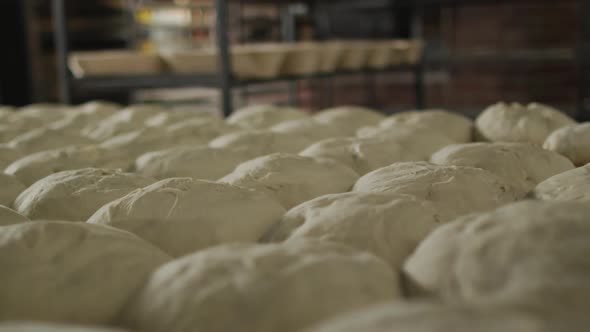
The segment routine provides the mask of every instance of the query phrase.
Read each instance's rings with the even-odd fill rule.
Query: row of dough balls
[[[244,163],[218,183],[186,179],[147,180],[151,185],[142,184],[146,177],[136,176],[133,181],[125,173],[105,170],[85,169],[54,174],[48,186],[29,187],[25,206],[36,206],[46,190],[63,195],[58,210],[47,204],[40,211],[77,210],[72,207],[100,206],[114,198],[103,194],[116,188],[123,197],[106,204],[90,217],[89,223],[43,222],[20,223],[6,228],[6,253],[2,262],[24,254],[20,250],[40,250],[48,255],[32,256],[32,262],[22,262],[13,268],[34,279],[24,283],[18,274],[5,276],[7,306],[15,309],[1,319],[34,319],[99,324],[116,323],[144,331],[236,330],[245,326],[257,331],[295,331],[336,314],[401,296],[396,274],[405,259],[431,230],[459,215],[486,210],[520,199],[539,181],[561,172],[584,176],[581,171],[557,155],[529,145],[485,144],[487,151],[498,150],[497,157],[510,161],[515,155],[527,161],[516,170],[503,170],[499,162],[483,168],[469,163],[486,164],[486,153],[471,155],[474,143],[437,152],[433,162],[406,162],[379,169],[360,178],[352,169],[334,162],[280,153],[262,157]],[[40,284],[32,293],[42,299],[56,299],[54,281],[85,280],[85,272],[94,276],[70,291],[76,308],[31,298],[19,299],[17,295],[27,291],[17,284]],[[127,305],[120,299],[129,297],[152,268],[149,263],[159,266],[163,255],[176,256],[225,242],[253,242],[260,238],[266,242],[288,240],[282,245],[233,245],[204,250],[168,263],[152,273],[142,291]],[[110,225],[130,231],[151,242],[154,246],[127,233],[124,241],[133,245],[124,246],[111,228],[90,226],[97,223]],[[60,263],[56,271],[44,271],[44,285],[28,269]],[[120,272],[112,271],[113,252],[96,253],[98,246],[112,248],[120,260]],[[325,239],[374,253],[381,258],[326,244]],[[98,294],[86,290],[93,283],[102,285],[96,289],[105,301],[89,301]],[[123,269],[137,272],[115,281],[107,277],[124,273]],[[89,255],[96,258],[96,266],[83,266]],[[402,135],[398,143],[402,148],[412,140]],[[186,289],[202,290],[202,295],[190,292],[187,299]],[[67,200],[76,195],[87,196],[79,201]],[[194,215],[199,224],[186,219],[186,215]],[[195,248],[185,248],[191,240],[198,244]],[[255,312],[271,313],[272,320]],[[71,250],[87,244],[92,249]],[[469,158],[456,157],[462,150]],[[18,244],[29,238],[25,249]],[[285,209],[302,203],[285,214]],[[352,187],[354,192],[338,194]],[[309,200],[330,192],[335,194]],[[369,219],[361,224],[358,216]],[[39,307],[31,308],[30,303],[38,303]],[[235,187],[231,183],[252,188]],[[9,301],[21,301],[19,306]],[[77,297],[81,293],[89,298]]]

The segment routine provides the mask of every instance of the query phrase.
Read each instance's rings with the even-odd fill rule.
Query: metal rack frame
[[[416,107],[420,109],[425,107],[426,93],[424,78],[425,69],[432,66],[448,68],[466,63],[477,64],[502,61],[510,64],[528,60],[518,54],[501,58],[474,57],[465,59],[444,58],[440,59],[423,59],[416,65],[387,68],[382,70],[366,70],[354,72],[341,72],[295,77],[281,77],[270,80],[239,80],[233,77],[230,58],[230,49],[228,37],[229,19],[229,0],[215,0],[216,16],[216,36],[219,58],[217,75],[184,75],[172,74],[75,78],[70,73],[67,65],[69,50],[69,44],[66,20],[65,0],[51,0],[54,18],[55,42],[58,67],[58,81],[60,88],[60,101],[67,103],[71,101],[72,94],[79,90],[93,90],[98,91],[118,89],[122,90],[191,86],[219,87],[221,98],[221,109],[225,117],[233,112],[231,88],[273,81],[292,81],[304,79],[324,78],[349,74],[360,74],[375,75],[382,72],[409,71],[413,72],[415,79],[414,89],[416,100]],[[576,65],[578,74],[577,81],[578,117],[582,119],[590,119],[589,63],[590,55],[590,23],[586,18],[590,16],[590,5],[584,0],[579,0],[579,22],[580,27],[578,44],[570,60]],[[446,6],[496,4],[505,1],[485,0],[397,0],[393,2],[394,8],[413,8],[411,36],[419,39],[422,34],[423,13],[427,6]],[[289,4],[295,0],[270,1],[266,0],[240,0],[244,3],[263,2],[276,4],[280,3]],[[551,3],[551,0],[531,0],[535,2]],[[294,28],[284,25],[287,31]],[[367,75],[367,82],[374,84]],[[554,59],[550,54],[548,60]]]
[[[67,27],[67,15],[65,5],[65,0],[52,0],[52,8],[54,19],[55,40],[58,71],[59,97],[61,102],[70,103],[74,94],[78,91],[108,91],[172,87],[193,86],[216,87],[220,90],[221,108],[224,116],[230,115],[233,109],[232,100],[232,88],[277,81],[292,81],[322,78],[353,74],[360,74],[373,75],[384,72],[409,71],[415,73],[415,91],[417,108],[422,108],[424,104],[423,72],[421,64],[410,66],[397,66],[378,70],[342,71],[326,74],[318,74],[302,76],[284,76],[272,79],[258,80],[238,80],[232,74],[228,33],[229,25],[229,0],[215,0],[216,16],[216,38],[219,57],[217,75],[198,74],[194,75],[167,74],[151,75],[113,76],[79,78],[73,77],[68,68],[69,41]],[[294,27],[294,19],[290,19],[284,26],[289,39],[293,39]],[[295,97],[292,91],[288,102],[293,102]],[[253,0],[243,2],[261,2],[261,0]],[[291,1],[281,1],[287,4]]]

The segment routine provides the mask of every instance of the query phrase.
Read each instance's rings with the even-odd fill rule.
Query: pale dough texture
[[[330,138],[350,136],[343,130],[333,125],[320,122],[311,117],[301,119],[282,122],[270,128],[271,131],[281,133],[290,134],[297,137],[305,138],[313,142]]]
[[[87,145],[85,146],[71,146],[63,148],[38,152],[26,156],[15,161],[4,170],[6,174],[14,175],[16,178],[27,186],[29,186],[48,175],[66,170],[71,170],[91,167],[128,169],[130,166],[123,153],[118,153],[112,150],[102,149],[96,146]]]
[[[333,108],[323,110],[313,116],[316,121],[333,126],[338,128],[348,135],[354,135],[359,128],[366,126],[371,126],[376,125],[386,117],[374,110],[358,106],[340,106]]]
[[[546,140],[543,145],[545,149],[559,153],[567,157],[577,166],[581,166],[590,163],[590,121],[572,126],[568,126],[554,131]]]
[[[77,145],[92,144],[93,141],[78,134],[69,133],[58,129],[38,128],[18,136],[7,143],[8,146],[17,149],[25,154],[29,154],[41,151],[64,147],[75,144]]]
[[[3,170],[9,165],[15,161],[23,157],[23,153],[16,149],[5,145],[0,145],[0,171]]]
[[[38,181],[20,194],[15,200],[14,207],[20,213],[31,219],[40,219],[78,221],[84,221],[103,205],[121,197],[136,189],[146,186],[157,180],[117,170],[86,168],[75,170],[68,170],[52,174]]]
[[[0,320],[33,320],[57,322],[96,324],[106,324],[112,321],[130,296],[138,290],[148,277],[149,273],[170,259],[163,252],[136,236],[113,228],[89,224],[52,221],[36,221],[0,227],[0,264],[2,268],[0,279]]]
[[[378,127],[385,128],[392,128],[400,126],[416,127],[420,127],[441,133],[457,143],[466,143],[472,141],[474,125],[473,121],[466,117],[460,114],[450,112],[445,110],[433,109],[421,111],[412,111],[397,113],[380,122]]]
[[[219,181],[263,191],[278,199],[284,207],[289,208],[316,197],[326,194],[349,191],[358,176],[352,169],[331,160],[317,160],[312,158],[280,153],[276,153],[258,158],[242,163],[231,173],[224,177]]]
[[[142,128],[146,120],[165,110],[162,107],[153,105],[132,105],[111,115],[96,123],[88,125],[81,133],[94,140],[102,141],[115,136]]]
[[[504,331],[523,332],[575,331],[570,329],[564,330],[550,330],[549,325],[541,317],[509,308],[490,308],[472,307],[464,305],[445,305],[441,303],[424,301],[422,302],[394,302],[377,305],[321,323],[316,327],[304,331],[307,332],[455,332],[499,332]]]
[[[590,163],[588,165],[564,172],[547,179],[536,186],[531,195],[535,198],[543,200],[568,201],[577,201],[590,202]]]
[[[446,165],[467,166],[485,169],[503,178],[517,189],[523,197],[539,183],[554,175],[573,169],[574,165],[566,158],[556,153],[545,150],[538,146],[528,143],[468,143],[448,146],[432,155],[431,160],[434,164]]]
[[[257,156],[280,152],[289,153],[297,153],[304,149],[312,143],[309,139],[289,134],[269,131],[255,130],[249,130],[232,133],[218,137],[210,142],[209,146],[213,148],[224,148],[245,150]]]
[[[285,121],[300,119],[308,117],[308,115],[302,111],[294,108],[286,107],[281,107],[269,105],[255,105],[236,110],[236,111],[227,118],[227,123],[246,129],[254,130],[259,129],[266,129],[278,123]]]
[[[181,256],[208,247],[224,243],[240,242],[245,243],[257,241],[269,227],[283,215],[285,210],[277,201],[263,193],[226,184],[182,178],[172,178],[157,182],[151,185],[133,192],[100,208],[87,222],[91,223],[104,224],[132,232],[154,244],[173,256]]]
[[[440,220],[448,221],[456,217],[470,213],[484,211],[515,201],[520,197],[517,192],[507,181],[488,171],[477,168],[458,166],[443,166],[422,162],[401,162],[376,170],[361,177],[354,186],[353,191],[360,192],[379,192],[411,195],[434,202],[440,209]]]
[[[334,244],[302,241],[283,245],[228,245],[214,248],[184,257],[163,266],[152,274],[147,284],[129,304],[123,314],[123,326],[147,332],[182,332],[205,331],[227,332],[244,331],[269,332],[294,332],[329,317],[399,296],[397,277],[384,262],[372,255]]]
[[[195,179],[216,180],[232,172],[241,163],[256,157],[246,150],[240,150],[220,148],[212,148],[205,146],[185,146],[146,153],[137,159],[135,165],[135,171],[146,176],[162,179],[176,177],[190,177]]]
[[[476,118],[476,127],[478,136],[481,140],[492,141],[517,142],[526,142],[535,144],[541,146],[549,135],[554,131],[562,127],[575,124],[575,121],[563,113],[546,105],[536,103],[532,103],[525,106],[518,103],[498,103],[488,107]]]
[[[395,271],[400,271],[403,262],[427,234],[442,223],[438,215],[438,211],[432,203],[409,196],[400,196],[376,193],[342,193],[322,196],[297,206],[286,213],[279,223],[273,226],[265,237],[265,241],[275,241],[307,239],[315,239],[339,243],[372,253],[382,258],[390,264]]]
[[[0,226],[4,226],[8,225],[17,224],[29,221],[29,219],[15,211],[5,206],[1,205],[0,206]]]
[[[490,212],[466,216],[439,228],[424,240],[406,264],[405,269],[412,279],[424,288],[435,291],[448,300],[479,304],[516,303],[532,310],[558,316],[585,317],[590,309],[590,286],[587,281],[590,276],[590,268],[586,254],[590,248],[590,206],[581,203],[563,202],[524,201],[505,206]]]
[[[380,139],[360,138],[349,137],[349,138],[342,137],[323,140],[311,145],[301,152],[300,155],[309,157],[333,159],[355,170],[358,174],[363,175],[378,168],[390,165],[395,162],[402,161],[405,156],[403,147],[395,142]]]
[[[26,186],[20,182],[17,178],[11,175],[0,173],[0,205],[11,206],[19,194],[25,190]]]

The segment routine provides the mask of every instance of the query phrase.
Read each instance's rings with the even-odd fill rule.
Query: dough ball
[[[297,153],[309,146],[313,142],[303,137],[299,137],[288,134],[265,131],[241,131],[221,136],[211,141],[208,145],[213,148],[222,148],[240,150],[246,150],[256,156],[279,152],[290,153]]]
[[[145,121],[145,126],[150,126],[159,127],[183,123],[183,122],[187,121],[192,121],[197,120],[204,121],[212,123],[224,123],[224,120],[217,114],[212,112],[195,110],[171,110],[159,113],[149,118]]]
[[[0,173],[0,205],[11,206],[19,194],[26,189],[25,185],[20,182],[17,178],[11,175]]]
[[[22,152],[14,148],[4,145],[0,145],[0,170],[3,170],[9,165],[23,156]]]
[[[400,145],[390,141],[378,139],[364,139],[351,137],[347,138],[342,137],[323,140],[311,145],[301,152],[300,155],[309,157],[333,159],[351,168],[361,175],[365,174],[371,171],[391,164],[395,162],[402,161],[404,157],[404,148]]]
[[[82,129],[86,127],[91,121],[88,116],[79,112],[69,114],[63,118],[57,121],[55,121],[46,126],[49,129],[56,131],[73,135],[81,136]]]
[[[0,324],[0,332],[124,332],[126,330],[103,327],[75,325],[65,325],[52,323],[30,322],[5,322]]]
[[[103,141],[107,139],[121,134],[130,132],[144,127],[144,122],[151,117],[165,110],[162,107],[153,105],[133,105],[115,113],[99,122],[87,126],[82,132],[82,134],[96,141]]]
[[[334,244],[302,241],[283,245],[228,245],[210,249],[181,258],[163,266],[153,274],[147,284],[131,302],[123,313],[124,326],[147,332],[172,331],[178,332],[218,331],[294,332],[329,317],[400,296],[396,277],[385,262],[372,255]]]
[[[231,173],[224,177],[219,181],[241,186],[261,190],[278,199],[284,207],[290,208],[310,199],[327,194],[349,191],[358,176],[352,169],[331,160],[317,160],[312,158],[280,153],[276,153],[248,161],[241,164]]]
[[[311,117],[301,119],[282,122],[270,128],[271,131],[279,133],[289,134],[295,137],[299,137],[307,139],[311,142],[316,142],[324,139],[350,136],[341,129],[332,125],[320,122]]]
[[[147,240],[173,256],[179,256],[219,244],[235,242],[256,242],[270,226],[284,214],[285,210],[278,202],[264,193],[225,184],[186,178],[173,178],[163,180],[129,194],[104,206],[89,218],[88,222],[107,225],[129,231]]]
[[[130,173],[124,173],[119,170],[113,170],[90,168],[85,169],[69,170],[52,174],[38,181],[20,194],[15,200],[14,207],[20,213],[31,219],[42,219],[76,221],[84,221],[103,205],[121,197],[136,189],[143,187],[156,181],[153,179]]]
[[[237,129],[226,124],[220,119],[198,118],[194,118],[192,119],[188,119],[181,122],[175,123],[164,127],[165,135],[169,135],[173,137],[182,137],[205,143],[217,137],[235,131]]]
[[[38,128],[18,136],[6,144],[10,147],[14,148],[26,154],[31,154],[37,152],[69,146],[73,144],[79,145],[92,144],[94,141],[76,134],[69,133],[61,130],[55,130],[47,128]]]
[[[507,308],[491,308],[471,307],[463,305],[446,305],[434,302],[393,302],[374,306],[332,319],[306,331],[307,332],[393,332],[497,332],[501,331],[524,332],[540,332],[561,331],[563,330],[550,330],[548,325],[539,317],[528,313]],[[562,331],[574,331],[568,329]]]
[[[401,162],[376,170],[361,177],[354,186],[353,191],[358,192],[379,192],[412,195],[418,198],[431,201],[440,207],[439,216],[442,221],[449,221],[456,217],[470,213],[489,210],[517,200],[519,195],[509,182],[488,171],[477,168],[458,166],[443,166],[422,162]]]
[[[523,201],[505,206],[493,211],[464,217],[439,228],[426,238],[407,262],[405,268],[410,277],[424,288],[436,291],[449,300],[478,304],[516,303],[535,311],[553,315],[563,315],[588,318],[590,287],[587,281],[590,276],[590,268],[586,254],[590,248],[590,224],[588,220],[590,208],[587,204],[564,202]]]
[[[402,263],[429,232],[442,223],[438,215],[438,211],[431,202],[414,198],[410,196],[399,196],[377,193],[342,193],[322,196],[301,204],[287,212],[281,220],[273,226],[265,237],[264,241],[276,241],[306,239],[316,239],[344,244],[361,250],[370,252],[386,260],[396,271],[401,269]]]
[[[121,105],[115,103],[104,101],[97,100],[95,101],[91,101],[77,106],[75,111],[85,115],[94,120],[99,120],[104,119],[114,114],[123,108]]]
[[[71,170],[92,167],[117,168],[127,169],[129,165],[119,159],[108,150],[103,149],[90,145],[85,146],[71,146],[63,148],[43,151],[31,154],[17,160],[8,166],[5,170],[6,174],[14,175],[21,182],[28,186],[49,175],[66,170]]]
[[[284,121],[300,119],[308,117],[308,115],[302,111],[294,108],[286,107],[281,107],[269,105],[254,105],[239,109],[230,115],[227,119],[227,123],[246,129],[253,130],[266,129],[276,124]]]
[[[29,219],[13,210],[5,206],[1,205],[0,206],[0,226],[4,226],[8,225],[17,224],[29,221]]]
[[[190,177],[195,179],[216,180],[230,173],[240,164],[255,157],[251,153],[246,150],[239,150],[219,148],[217,149],[204,146],[185,146],[146,153],[137,159],[135,165],[135,170],[142,175],[162,179],[176,177]]]
[[[34,320],[56,322],[95,324],[106,324],[112,321],[132,294],[145,282],[151,272],[169,259],[163,252],[132,234],[112,228],[84,223],[74,223],[54,221],[38,221],[0,227],[0,264],[3,268],[0,278],[0,320]]]
[[[564,172],[547,179],[536,186],[532,193],[533,197],[541,200],[570,201],[575,201],[590,202],[590,163],[588,165]]]
[[[433,154],[431,160],[434,164],[446,165],[467,166],[485,169],[505,179],[521,192],[522,198],[540,182],[554,175],[573,169],[574,165],[566,158],[556,153],[548,151],[529,143],[469,143],[448,146]]]
[[[444,147],[456,143],[445,135],[427,128],[415,127],[406,126],[402,124],[397,124],[386,127],[369,127],[361,128],[357,133],[357,137],[365,139],[372,139],[387,142],[392,146],[401,146],[403,149],[403,155],[400,161],[427,161],[433,153]]]
[[[145,153],[159,150],[175,146],[188,145],[198,145],[205,144],[206,141],[190,135],[184,136],[177,136],[160,128],[145,128],[116,136],[102,142],[99,147],[107,150],[125,152],[128,160],[130,158],[132,165],[136,158]]]
[[[72,111],[71,107],[64,105],[60,104],[44,103],[40,103],[36,104],[31,104],[20,108],[15,114],[18,118],[31,120],[36,123],[40,123],[45,124],[55,121],[59,120]]]
[[[326,124],[334,126],[340,129],[348,135],[354,135],[359,128],[366,126],[371,126],[376,125],[386,117],[384,115],[374,110],[357,106],[342,106],[328,109],[321,111],[313,116],[316,121]]]
[[[556,152],[568,158],[577,166],[581,166],[590,163],[590,122],[564,127],[555,131],[548,137],[543,145],[545,149]]]
[[[424,128],[435,131],[446,136],[457,143],[466,143],[472,141],[473,131],[474,125],[472,120],[462,115],[444,110],[432,109],[433,110],[416,111],[412,111],[397,113],[380,122],[378,127],[385,128],[390,128],[400,126],[417,127]]]
[[[518,103],[499,103],[490,106],[481,113],[476,120],[476,125],[477,133],[482,140],[490,141],[519,142],[532,143],[541,146],[549,135],[554,131],[562,127],[575,124],[575,121],[558,110],[542,104],[532,103],[525,106]]]

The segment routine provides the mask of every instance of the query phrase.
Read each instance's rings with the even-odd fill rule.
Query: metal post
[[[67,25],[67,18],[65,4],[65,0],[53,0],[52,4],[54,31],[54,38],[57,63],[57,77],[59,88],[59,99],[62,103],[71,104],[71,83],[68,68],[68,57],[69,49]]]
[[[280,6],[281,28],[281,33],[282,41],[287,42],[292,42],[296,41],[296,22],[295,13],[292,9],[291,5]],[[298,105],[298,82],[288,82],[288,101],[289,105]]]
[[[588,77],[590,69],[589,61],[590,53],[590,23],[587,19],[590,14],[590,5],[586,0],[581,0],[578,2],[579,30],[576,52],[577,80],[577,118],[581,121],[590,121],[590,111],[587,106],[590,102],[588,93],[590,80]]]
[[[414,69],[414,80],[415,100],[417,109],[424,109],[426,106],[425,98],[426,90],[424,77],[425,71],[425,64],[424,57],[423,55]],[[419,5],[414,8],[412,13],[411,30],[411,38],[416,39],[423,39],[423,27],[424,5]]]
[[[221,100],[221,109],[225,117],[229,116],[232,112],[232,71],[230,57],[230,52],[228,32],[229,28],[229,6],[227,0],[216,0],[216,34],[218,54],[218,58],[219,84]]]

